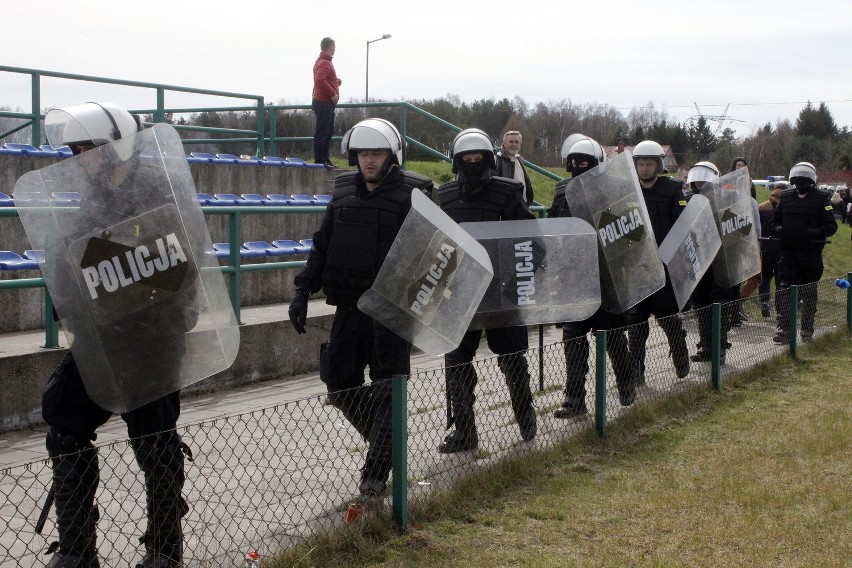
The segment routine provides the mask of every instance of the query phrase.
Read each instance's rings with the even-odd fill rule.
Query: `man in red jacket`
[[[312,109],[316,116],[316,129],[314,137],[314,162],[323,164],[330,169],[334,168],[329,159],[329,151],[334,128],[334,108],[339,99],[339,88],[341,81],[337,77],[332,61],[335,50],[335,43],[332,38],[326,37],[321,40],[321,52],[313,67],[314,85],[312,95]]]

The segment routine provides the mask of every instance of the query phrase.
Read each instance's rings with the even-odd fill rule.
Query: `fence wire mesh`
[[[357,496],[368,443],[323,394],[241,413],[219,417],[179,427],[177,432],[193,451],[194,460],[185,464],[186,481],[182,493],[190,508],[182,520],[184,566],[240,566],[248,551],[257,549],[263,557],[285,549],[309,536],[340,527],[348,504]],[[447,369],[436,360],[431,368],[413,370],[407,384],[408,499],[420,499],[505,458],[553,446],[594,425],[596,345],[594,333],[588,334],[588,353],[581,338],[563,342],[563,330],[546,325],[543,345],[504,359],[488,353],[484,340],[472,365],[476,378],[474,413],[478,442],[476,450],[445,453],[437,451],[448,432]],[[644,382],[639,364],[626,347],[629,336],[642,337],[641,324],[609,332],[605,409],[609,421],[635,406],[711,380],[710,361],[692,361],[686,377],[676,377],[677,356],[672,356],[665,327],[673,322],[651,318],[647,330]],[[145,552],[139,540],[146,528],[145,483],[129,440],[97,445],[101,479],[95,495],[101,518],[97,521],[97,554],[102,566],[127,566]],[[49,458],[6,466],[0,470],[0,516],[6,528],[0,537],[0,567],[40,565],[48,561],[47,544],[57,539],[56,516],[50,512],[41,535],[34,528],[52,483],[53,470]],[[789,345],[772,341],[778,329],[776,298],[751,297],[723,307],[722,314],[733,315],[722,374],[744,370],[788,350]],[[799,287],[799,320],[805,324],[804,335],[818,337],[846,325],[846,293],[826,281]],[[531,441],[516,417],[525,416],[517,403],[524,395],[516,384],[519,373],[529,383],[536,417],[535,435]],[[700,323],[710,316],[710,307],[673,315],[686,331],[689,353],[696,355]],[[570,373],[584,386],[582,410],[555,416],[578,391],[567,386]],[[615,369],[635,369],[631,376],[617,381]],[[585,356],[588,370],[565,363],[581,361]],[[635,393],[635,402],[624,395],[625,388]],[[813,317],[802,311],[817,306]],[[523,357],[532,376],[525,375]],[[92,459],[79,453],[74,460]],[[612,337],[625,334],[622,342]]]

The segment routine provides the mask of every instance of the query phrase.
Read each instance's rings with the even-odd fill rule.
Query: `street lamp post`
[[[369,102],[369,62],[370,44],[379,41],[386,39],[390,39],[392,36],[389,34],[384,34],[382,37],[372,40],[366,42],[366,70],[365,93],[365,102]]]

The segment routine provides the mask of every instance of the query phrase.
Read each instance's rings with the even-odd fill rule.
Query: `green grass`
[[[400,531],[386,514],[292,551],[270,566],[551,566],[821,566],[848,566],[852,553],[852,505],[848,494],[852,457],[851,383],[846,370],[852,355],[852,337],[840,332],[802,348],[798,362],[782,357],[726,381],[722,393],[715,393],[703,385],[674,398],[641,407],[610,426],[608,438],[600,440],[590,432],[560,447],[505,464],[464,481],[452,492],[412,504],[410,530]]]

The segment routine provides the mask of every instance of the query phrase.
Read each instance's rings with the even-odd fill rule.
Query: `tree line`
[[[627,114],[608,104],[577,104],[567,99],[530,104],[520,98],[484,99],[466,103],[453,94],[436,99],[423,99],[408,101],[419,108],[461,128],[476,127],[485,131],[498,143],[503,132],[516,129],[523,134],[522,154],[529,161],[547,167],[561,167],[560,149],[565,138],[576,131],[585,134],[605,145],[616,145],[620,140],[630,146],[648,138],[670,146],[678,163],[689,166],[700,160],[711,160],[725,172],[736,156],[746,156],[753,178],[784,173],[797,161],[810,161],[819,169],[852,169],[852,132],[848,126],[838,127],[825,103],[806,103],[794,121],[783,119],[774,124],[767,123],[750,135],[737,138],[731,128],[715,128],[703,115],[679,122],[652,102],[632,108]],[[254,111],[201,112],[179,117],[167,115],[166,119],[173,124],[251,130],[256,129],[257,119]],[[407,135],[445,155],[454,135],[452,129],[410,110],[407,114]],[[267,110],[275,113],[277,136],[313,136],[314,116],[310,110]],[[337,108],[335,124],[336,135],[341,135],[357,122],[369,116],[383,118],[399,125],[399,110],[395,107]],[[190,150],[253,155],[258,150],[253,142],[193,144]],[[277,155],[311,157],[311,142],[277,143]],[[182,131],[183,138],[227,138],[244,136]],[[412,146],[407,157],[417,160],[435,160],[433,156]],[[14,119],[0,118],[0,133],[14,127]],[[29,136],[28,128],[16,133],[10,141]],[[269,130],[271,116],[267,116],[265,122]]]

